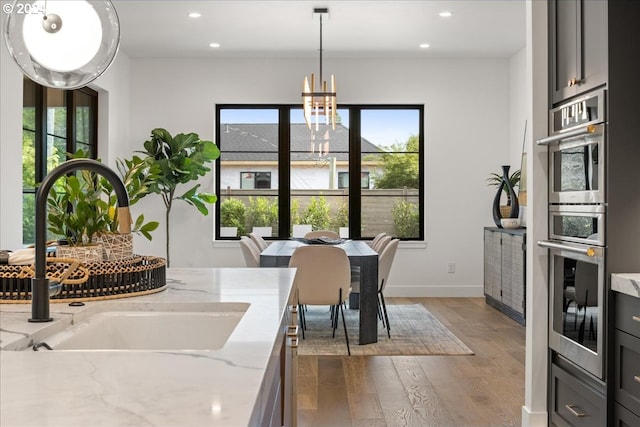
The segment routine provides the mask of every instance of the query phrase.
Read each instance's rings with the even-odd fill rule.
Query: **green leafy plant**
[[[167,265],[170,265],[170,215],[174,200],[181,200],[193,206],[203,215],[208,215],[207,204],[212,204],[216,202],[217,198],[215,194],[198,191],[201,184],[195,184],[181,194],[178,193],[178,187],[196,180],[211,171],[209,164],[220,156],[220,152],[217,146],[211,141],[201,140],[197,133],[180,133],[173,136],[166,130],[162,128],[156,128],[151,131],[150,139],[144,142],[144,151],[139,152],[147,156],[142,159],[151,167],[157,167],[159,172],[155,181],[149,185],[149,192],[160,194],[165,206],[165,225]]]
[[[48,214],[47,218],[49,231],[67,241],[70,246],[79,246],[91,244],[93,237],[106,229],[107,219],[105,213],[109,211],[107,202],[101,199],[101,184],[92,177],[90,172],[84,170],[80,177],[74,175],[64,176],[59,179],[51,190],[47,199]]]
[[[290,224],[289,235],[293,235],[293,225],[296,224],[300,224],[301,218],[299,211],[299,203],[298,199],[294,198],[291,200],[290,211]]]
[[[343,227],[348,227],[349,223],[349,207],[348,203],[343,201],[338,207],[336,215],[334,217],[334,225],[336,228]]]
[[[137,156],[133,156],[130,160],[116,159],[116,168],[127,191],[129,198],[129,206],[135,205],[141,199],[149,193],[149,188],[155,181],[158,175],[159,170],[155,165],[151,165]],[[104,177],[100,177],[103,191],[108,201],[109,209],[107,213],[107,232],[114,232],[118,231],[117,198],[111,184]],[[144,215],[140,214],[133,223],[132,232],[140,234],[149,240],[152,240],[151,232],[157,229],[159,222],[155,221],[145,222]]]
[[[396,236],[402,238],[410,238],[419,236],[420,228],[419,230],[420,224],[419,211],[416,205],[405,200],[402,200],[395,203],[392,210],[394,221]]]
[[[502,174],[495,173],[491,173],[487,179],[487,185],[492,186],[499,187],[503,180]],[[509,181],[515,192],[520,184],[521,174],[521,170],[519,169],[512,173],[509,177]],[[507,199],[507,205],[510,206],[511,204],[511,199],[510,195],[506,186],[502,187],[506,195]]]
[[[302,216],[301,223],[306,224],[311,224],[314,230],[324,230],[328,228],[330,224],[330,208],[324,196],[321,195],[317,197],[311,197],[310,202]]]
[[[223,227],[237,227],[239,235],[246,235],[246,206],[242,201],[233,198],[225,199],[220,206],[220,225]]]
[[[249,203],[246,214],[246,224],[247,230],[251,230],[254,227],[272,227],[276,225],[278,220],[278,208],[277,201],[270,202],[266,197],[259,196],[255,198],[251,197],[249,199]]]

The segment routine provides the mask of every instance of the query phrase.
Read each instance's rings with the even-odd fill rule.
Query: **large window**
[[[220,201],[216,205],[216,238],[234,238],[255,231],[272,238],[289,238],[295,224],[307,224],[316,229],[332,229],[351,239],[371,238],[381,231],[406,240],[424,240],[423,145],[424,110],[422,105],[365,106],[361,105],[339,106],[336,127],[318,122],[309,128],[304,122],[300,107],[276,105],[218,105],[216,111],[217,132],[216,141],[221,151],[216,168],[216,190]],[[229,234],[228,227],[236,227],[235,234]]]
[[[23,179],[23,243],[29,244],[34,242],[35,226],[35,194],[37,186],[52,169],[66,160],[66,153],[73,153],[81,149],[91,158],[97,158],[97,92],[87,88],[70,91],[43,87],[26,78],[23,82],[23,151],[22,157]]]

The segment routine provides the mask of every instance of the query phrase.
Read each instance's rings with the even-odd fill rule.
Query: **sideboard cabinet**
[[[525,262],[526,240],[526,229],[504,229],[493,227],[485,227],[484,232],[484,290],[486,302],[515,320],[524,325],[526,316],[525,292],[526,286]]]

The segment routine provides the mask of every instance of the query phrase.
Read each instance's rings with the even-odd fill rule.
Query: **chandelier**
[[[319,131],[320,116],[324,116],[323,122],[327,125],[331,124],[335,131],[336,117],[336,85],[335,76],[331,74],[331,92],[327,88],[327,82],[323,80],[322,67],[322,56],[323,52],[322,43],[322,23],[323,15],[328,15],[328,8],[314,8],[314,14],[319,15],[320,23],[320,38],[319,61],[319,90],[316,90],[316,83],[315,74],[311,74],[310,81],[305,75],[302,95],[304,119],[310,130],[315,123],[315,130]]]

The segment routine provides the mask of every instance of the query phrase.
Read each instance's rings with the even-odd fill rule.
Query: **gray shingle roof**
[[[218,145],[221,151],[221,161],[276,161],[278,157],[278,127],[274,124],[223,124]],[[348,161],[349,135],[349,130],[341,124],[336,124],[336,129],[332,130],[330,126],[321,126],[319,132],[312,131],[304,124],[292,124],[290,128],[291,136],[291,160],[296,161],[318,159],[319,142],[322,141],[328,129],[329,141],[329,155],[343,161]],[[362,153],[378,153],[383,151],[365,138],[361,138]],[[314,132],[315,134],[314,154],[311,154],[311,143]]]

